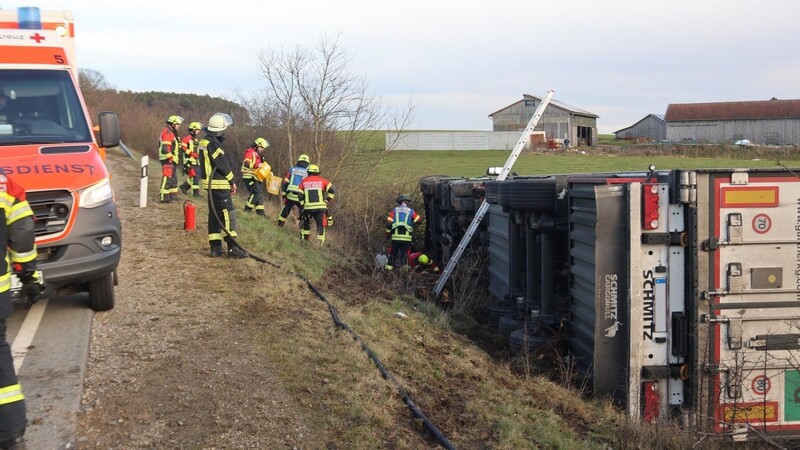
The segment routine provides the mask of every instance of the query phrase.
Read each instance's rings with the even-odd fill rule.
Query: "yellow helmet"
[[[304,154],[301,154],[298,158],[298,163],[299,161],[303,161],[309,163],[310,163],[310,159],[309,159],[308,155]]]
[[[320,169],[318,165],[312,164],[308,166],[307,171],[308,174],[318,174],[320,173]]]
[[[430,261],[429,257],[425,254],[421,254],[418,258],[419,263],[423,265],[427,265]]]
[[[201,130],[203,126],[202,123],[198,122],[191,122],[188,128],[190,129],[188,130]]]
[[[166,123],[172,125],[181,125],[184,119],[180,116],[176,115],[172,115],[167,119]]]
[[[267,140],[259,137],[254,141],[255,146],[265,149],[265,148],[269,147],[269,144]]]

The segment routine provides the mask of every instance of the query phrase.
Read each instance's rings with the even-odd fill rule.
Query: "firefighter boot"
[[[219,240],[213,240],[215,241],[210,241],[210,256],[213,257],[219,257],[223,256],[224,252],[223,251],[222,242]]]
[[[234,244],[230,238],[226,238],[226,242],[228,249],[227,254],[228,258],[242,259],[247,257],[248,253],[244,251]]]
[[[0,441],[0,450],[25,450],[27,449],[24,438],[24,432],[20,432],[16,433],[13,433],[11,437],[2,441]],[[7,436],[7,433],[0,433]]]

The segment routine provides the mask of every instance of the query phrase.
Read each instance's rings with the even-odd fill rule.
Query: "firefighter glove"
[[[332,226],[334,222],[333,217],[332,215],[327,215],[327,225],[328,227]]]
[[[33,271],[20,272],[18,276],[22,284],[20,292],[21,298],[23,299],[26,309],[28,308],[38,301],[41,294],[44,289],[44,286],[40,284],[35,272]]]

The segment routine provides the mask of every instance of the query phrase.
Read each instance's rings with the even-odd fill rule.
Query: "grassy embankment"
[[[367,270],[337,249],[335,226],[331,231],[331,245],[321,248],[300,241],[293,221],[281,230],[268,221],[240,212],[244,200],[239,198],[240,242],[254,253],[279,264],[280,268],[244,261],[242,272],[221,275],[252,280],[253,287],[230,299],[233,309],[252,330],[253,339],[263,343],[264,363],[271,367],[307,415],[315,430],[328,439],[333,448],[419,448],[421,442],[434,449],[436,445],[411,417],[393,386],[381,377],[352,337],[334,327],[324,304],[311,295],[304,283],[290,272],[302,274],[321,289],[338,310],[340,317],[360,335],[421,408],[458,448],[524,449],[529,448],[682,448],[696,440],[690,436],[627,424],[624,416],[603,400],[584,400],[579,394],[532,372],[516,373],[507,354],[489,354],[475,342],[456,332],[448,313],[410,295],[396,294],[404,289],[404,280],[388,280]],[[651,163],[660,168],[725,167],[774,167],[775,161],[723,160],[716,158],[661,157],[652,155],[622,156],[617,154],[537,153],[523,153],[513,170],[528,174],[629,170],[643,170]],[[487,167],[503,165],[509,151],[406,151],[384,153],[370,178],[378,180],[400,176],[412,181],[429,174],[481,176]],[[198,226],[204,229],[205,202],[198,204]],[[278,204],[270,200],[267,211],[270,218],[277,216]],[[408,319],[398,319],[393,313],[402,311]],[[382,147],[382,141],[371,148],[377,154]]]

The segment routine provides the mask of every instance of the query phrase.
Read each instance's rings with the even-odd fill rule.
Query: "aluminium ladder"
[[[445,268],[434,287],[433,292],[435,297],[439,296],[446,282],[459,260],[462,254],[466,248],[489,207],[489,205],[484,198],[471,223],[454,253],[448,262]],[[533,131],[555,92],[551,88],[546,94],[537,108],[521,136],[495,180],[500,181],[505,179],[509,173],[513,165],[527,144]]]

